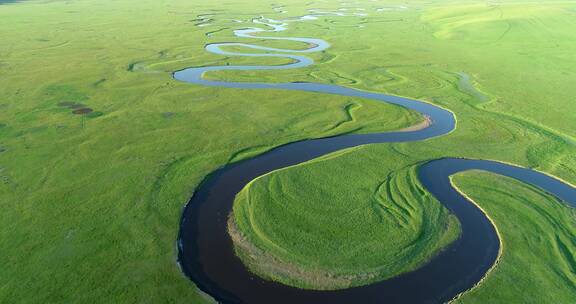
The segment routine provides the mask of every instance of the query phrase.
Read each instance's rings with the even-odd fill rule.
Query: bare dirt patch
[[[421,122],[415,125],[405,128],[398,130],[401,132],[409,132],[421,130],[426,128],[430,126],[432,122],[431,118],[425,115],[424,116],[424,120]]]
[[[81,115],[88,114],[94,111],[90,108],[84,107],[86,108],[78,108],[71,112],[74,114]]]

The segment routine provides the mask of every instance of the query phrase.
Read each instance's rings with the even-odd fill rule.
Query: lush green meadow
[[[384,159],[376,155],[365,155],[358,157],[357,149],[351,149],[310,162],[306,165],[282,170],[259,178],[238,195],[234,210],[236,230],[243,231],[248,238],[242,238],[233,230],[237,251],[252,270],[260,275],[292,285],[311,288],[334,289],[360,285],[390,277],[416,268],[458,236],[458,220],[422,189],[416,179],[416,168],[407,166],[402,154],[390,153]],[[370,162],[373,166],[364,166],[364,162]]]
[[[252,16],[281,18],[306,14],[308,8],[337,9],[345,5],[335,2],[287,1],[284,15],[273,10],[274,1],[262,0],[216,2],[206,1],[159,1],[34,0],[0,5],[0,218],[3,227],[0,231],[0,302],[163,303],[202,303],[212,301],[183,276],[176,262],[176,239],[182,207],[203,178],[216,168],[291,141],[346,133],[394,130],[420,122],[422,118],[403,109],[370,101],[309,93],[209,88],[172,81],[169,72],[189,66],[224,64],[283,64],[286,60],[224,57],[204,52],[204,45],[211,42],[246,41],[232,36],[231,29],[249,26]],[[332,48],[312,56],[318,63],[305,69],[268,72],[230,72],[207,75],[215,79],[254,81],[310,81],[330,83],[422,99],[452,110],[458,119],[457,129],[449,135],[423,142],[370,145],[260,177],[239,195],[233,212],[238,230],[248,241],[236,249],[255,272],[295,285],[330,288],[362,284],[416,268],[456,236],[458,225],[441,205],[422,191],[414,175],[420,162],[445,156],[493,159],[535,168],[576,184],[576,86],[576,18],[576,1],[507,1],[488,3],[481,1],[409,1],[362,1],[347,6],[365,8],[368,16],[330,17],[294,24],[280,36],[318,37],[331,42]],[[454,178],[455,184],[485,210],[501,232],[504,252],[498,264],[483,283],[457,300],[463,302],[531,302],[569,303],[576,293],[576,219],[574,210],[529,187],[485,173],[465,173]],[[254,41],[261,45],[301,49],[307,46],[294,42]],[[94,110],[85,116],[71,113],[80,107]],[[246,254],[256,252],[260,269]]]
[[[575,221],[576,211],[554,198],[534,188],[511,179],[480,172],[467,172],[455,176],[452,181],[461,191],[478,203],[493,220],[501,235],[503,246],[502,255],[497,266],[485,279],[479,287],[466,294],[456,302],[471,303],[501,302],[544,303],[569,303],[574,301],[576,274],[576,261],[574,257],[576,226]]]

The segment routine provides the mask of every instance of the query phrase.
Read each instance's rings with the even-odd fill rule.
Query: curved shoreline
[[[418,176],[421,184],[460,220],[462,231],[461,237],[419,269],[387,280],[364,286],[341,290],[327,291],[304,290],[261,279],[250,273],[235,254],[227,229],[227,218],[237,193],[255,178],[275,170],[302,163],[333,152],[366,144],[423,140],[447,134],[456,128],[456,120],[452,112],[428,103],[401,97],[367,92],[339,86],[304,82],[298,83],[251,83],[212,81],[203,79],[204,72],[227,70],[271,70],[304,67],[314,63],[307,57],[285,53],[306,53],[325,49],[330,45],[321,39],[269,37],[251,36],[258,32],[278,32],[286,29],[287,22],[311,19],[306,16],[284,22],[268,19],[268,23],[256,19],[254,23],[270,26],[273,30],[251,28],[234,31],[238,37],[298,41],[308,43],[315,41],[311,49],[294,51],[256,46],[240,43],[218,43],[206,45],[207,50],[218,54],[238,56],[291,58],[295,62],[278,66],[216,66],[185,69],[174,73],[174,79],[201,85],[243,89],[278,89],[314,92],[364,98],[398,105],[419,112],[429,118],[429,124],[423,128],[371,134],[352,134],[294,142],[273,149],[256,157],[222,167],[211,174],[199,185],[183,212],[178,242],[179,262],[184,273],[194,281],[200,288],[221,302],[230,303],[349,303],[356,300],[366,303],[397,302],[444,302],[475,286],[493,266],[500,252],[500,243],[496,229],[488,217],[475,205],[452,186],[449,177],[455,173],[475,169],[484,170],[514,178],[534,185],[576,206],[576,189],[548,175],[531,170],[492,161],[470,160],[448,158],[431,161],[420,166]],[[231,45],[282,53],[278,54],[257,54],[226,52],[219,48]]]
[[[502,241],[502,235],[499,230],[494,221],[488,214],[477,202],[472,199],[456,186],[452,178],[454,176],[450,176],[450,183],[455,190],[472,204],[474,204],[477,208],[481,210],[484,215],[490,222],[495,229],[495,231],[499,240],[499,248],[498,253],[493,265],[487,271],[483,277],[475,284],[470,288],[460,293],[448,302],[451,303],[459,298],[468,292],[481,285],[482,283],[494,269],[496,269],[501,260],[503,252],[503,248],[504,244]]]

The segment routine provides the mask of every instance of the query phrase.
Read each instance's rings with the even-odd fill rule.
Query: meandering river
[[[452,131],[456,126],[454,114],[443,108],[418,100],[363,91],[335,85],[302,82],[290,83],[257,83],[213,81],[204,79],[203,74],[207,72],[230,70],[268,70],[301,68],[313,64],[313,60],[301,54],[326,50],[330,45],[323,39],[253,36],[258,33],[284,31],[290,23],[314,19],[326,12],[281,21],[259,18],[252,21],[260,26],[236,30],[237,37],[304,42],[312,47],[305,50],[277,49],[242,43],[218,43],[206,45],[206,51],[228,56],[271,57],[290,58],[292,63],[276,66],[220,66],[194,67],[175,72],[172,76],[178,80],[198,85],[243,89],[274,89],[290,91],[303,91],[363,98],[398,105],[425,115],[431,120],[426,128],[415,130],[369,134],[351,134],[296,142],[281,146],[253,158],[224,166],[208,176],[196,190],[183,212],[178,242],[179,263],[184,273],[202,290],[223,303],[437,303],[447,301],[477,284],[494,264],[500,249],[500,241],[492,223],[480,209],[454,189],[449,180],[450,175],[473,169],[483,170],[510,177],[536,186],[576,207],[576,189],[555,178],[536,171],[494,161],[444,158],[430,161],[419,168],[418,176],[423,186],[460,220],[462,231],[460,238],[421,268],[397,277],[365,286],[333,291],[304,290],[261,279],[248,271],[239,258],[235,256],[232,242],[227,232],[227,220],[237,193],[252,180],[271,171],[302,163],[335,151],[366,144],[417,141],[444,135]],[[224,49],[232,46],[267,52],[253,53],[230,52]]]

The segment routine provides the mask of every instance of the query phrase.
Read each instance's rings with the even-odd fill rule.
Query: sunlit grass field
[[[0,231],[0,302],[159,303],[207,303],[212,301],[183,276],[176,262],[176,238],[182,208],[204,177],[216,168],[291,141],[354,132],[372,132],[400,129],[422,121],[422,117],[398,107],[363,100],[309,93],[209,88],[173,81],[170,72],[190,66],[237,64],[283,64],[286,60],[216,56],[203,50],[207,42],[248,41],[232,35],[233,29],[251,26],[250,20],[261,15],[277,19],[306,14],[308,9],[364,8],[367,16],[331,16],[290,25],[290,30],[277,35],[323,38],[333,45],[328,51],[310,55],[318,63],[300,70],[212,73],[208,78],[249,81],[308,81],[331,83],[425,100],[454,111],[459,124],[451,134],[422,142],[374,145],[358,148],[260,178],[240,194],[233,211],[238,230],[261,255],[260,269],[243,256],[250,268],[264,276],[295,285],[327,289],[363,284],[416,268],[456,237],[458,225],[441,205],[420,189],[414,173],[419,163],[445,156],[501,160],[541,170],[576,184],[576,85],[576,2],[482,1],[360,1],[353,3],[287,0],[281,14],[269,0],[213,2],[207,1],[157,1],[35,0],[0,4],[0,221],[3,227]],[[574,210],[525,185],[476,171],[455,177],[455,184],[488,212],[502,234],[503,254],[497,266],[479,286],[457,299],[461,302],[529,302],[570,303],[576,293],[576,227]],[[294,42],[253,40],[250,44],[299,49],[307,46]],[[266,227],[267,236],[283,248],[271,248],[253,228]],[[92,112],[85,114],[72,113],[86,107]],[[248,252],[236,247],[240,256]]]
[[[417,181],[415,167],[407,167],[405,158],[399,153],[387,153],[385,158],[351,149],[322,158],[307,164],[279,171],[259,178],[238,195],[234,210],[235,220],[231,222],[233,239],[238,253],[252,270],[262,276],[277,280],[290,285],[320,289],[337,289],[365,284],[391,277],[418,267],[458,236],[458,220],[422,189]],[[247,239],[242,238],[235,230],[246,231]],[[373,166],[363,166],[364,162],[370,162]]]
[[[576,275],[574,254],[576,227],[574,223],[576,211],[554,198],[530,186],[520,183],[508,178],[500,177],[481,172],[467,172],[455,176],[452,181],[459,189],[480,205],[486,213],[490,215],[501,234],[503,250],[498,265],[485,279],[478,288],[472,290],[456,302],[467,303],[513,303],[569,303],[574,301]]]

